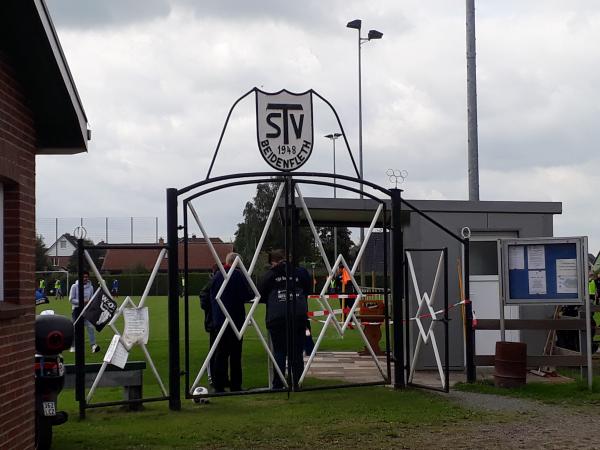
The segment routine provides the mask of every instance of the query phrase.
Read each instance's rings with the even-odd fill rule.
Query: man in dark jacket
[[[204,323],[204,329],[209,335],[209,351],[213,345],[219,330],[213,326],[212,316],[211,293],[211,289],[215,275],[218,271],[218,267],[214,265],[211,272],[209,281],[206,284],[202,289],[199,296],[200,298],[200,305],[205,314]],[[208,380],[210,385],[213,385],[212,376],[215,357],[214,352],[208,365]]]
[[[213,384],[216,392],[224,392],[229,370],[230,391],[238,391],[242,389],[242,367],[241,363],[242,345],[242,340],[238,338],[229,324],[215,350],[214,369],[212,375]],[[227,311],[239,331],[245,321],[245,303],[252,299],[253,295],[242,272],[236,269],[231,273],[227,284],[220,298]],[[216,299],[217,294],[224,281],[224,276],[219,270],[214,276],[210,292],[211,301],[212,325],[214,330],[219,331],[225,321],[226,317]],[[229,270],[238,255],[230,252],[226,257],[225,269]]]
[[[259,286],[261,301],[266,303],[266,325],[270,334],[275,359],[281,371],[285,374],[286,364],[286,359],[290,360],[288,368],[294,387],[298,387],[298,383],[304,367],[303,354],[307,316],[307,296],[310,291],[311,285],[310,276],[305,268],[299,267],[291,272],[288,284],[286,283],[288,266],[283,250],[273,250],[268,257],[272,268],[266,272]],[[273,375],[273,389],[282,388],[283,384],[274,370]],[[291,353],[288,352],[288,342]],[[295,292],[291,287],[295,285]],[[285,319],[289,316],[289,321]]]

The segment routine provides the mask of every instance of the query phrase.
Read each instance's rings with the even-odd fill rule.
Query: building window
[[[498,275],[498,264],[497,241],[472,241],[470,244],[470,259],[469,263],[470,275]]]
[[[60,242],[60,247],[61,249],[65,249],[67,245],[66,244],[66,239],[62,239]]]

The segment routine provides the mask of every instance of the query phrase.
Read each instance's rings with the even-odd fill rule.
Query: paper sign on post
[[[528,270],[545,270],[545,245],[527,245],[527,250]]]
[[[556,272],[557,276],[556,280],[557,286],[557,293],[562,293],[566,294],[577,293],[578,282],[577,277],[577,263],[576,259],[556,259]]]
[[[544,295],[547,293],[546,284],[546,271],[533,271],[529,270],[528,274],[529,294],[536,295]]]
[[[509,270],[522,270],[525,268],[524,259],[524,246],[510,246],[508,250],[509,250]]]
[[[122,369],[124,368],[127,362],[129,353],[125,347],[120,341],[120,335],[114,335],[105,355],[103,361],[116,366]]]
[[[123,314],[125,325],[123,336],[123,343],[128,350],[135,344],[147,344],[149,333],[149,316],[147,307],[141,308],[127,308],[123,309]]]

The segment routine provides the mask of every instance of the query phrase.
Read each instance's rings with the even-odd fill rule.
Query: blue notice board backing
[[[585,238],[547,238],[543,239],[513,239],[501,241],[502,272],[503,276],[503,296],[506,304],[581,304],[585,297],[587,274],[582,259],[586,247]]]

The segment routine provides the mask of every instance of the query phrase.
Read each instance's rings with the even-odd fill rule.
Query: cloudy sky
[[[165,212],[165,188],[188,186],[204,177],[229,108],[237,98],[255,86],[268,91],[314,89],[335,106],[354,152],[358,146],[357,32],[346,28],[347,21],[361,17],[365,31],[373,27],[385,33],[383,39],[363,45],[363,130],[365,179],[387,186],[386,169],[406,169],[405,197],[416,199],[467,199],[465,2],[456,0],[350,1],[346,0],[264,1],[224,0],[46,0],[90,122],[93,136],[88,153],[74,156],[39,156],[37,170],[38,218],[159,216],[162,223]],[[589,235],[591,252],[600,251],[600,217],[595,210],[600,183],[600,157],[596,147],[600,133],[600,82],[597,75],[600,70],[600,2],[592,0],[476,1],[477,18],[480,196],[482,200],[562,201],[564,214],[555,218],[555,236]],[[257,151],[253,99],[248,99],[234,113],[213,174],[269,169]],[[197,206],[208,219],[210,234],[231,238],[251,191],[240,189],[224,198],[209,198]],[[331,143],[321,135],[339,130],[329,109],[315,101],[315,142],[313,154],[305,169],[332,170]],[[338,143],[338,170],[349,174],[350,166]],[[75,188],[82,181],[86,187],[82,193]]]

